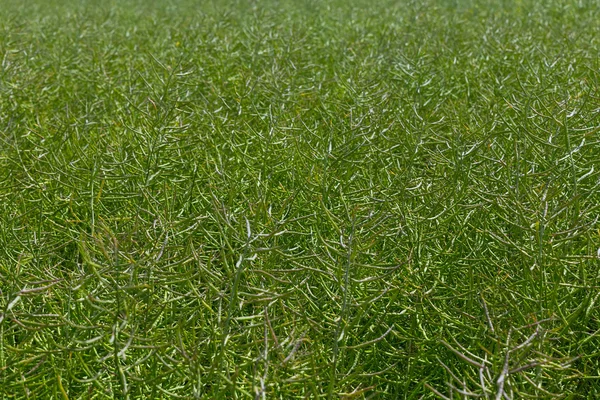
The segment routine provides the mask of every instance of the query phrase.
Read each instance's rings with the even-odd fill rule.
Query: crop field
[[[0,399],[471,399],[600,399],[600,3],[590,0],[394,0],[212,0],[107,0],[0,0]]]

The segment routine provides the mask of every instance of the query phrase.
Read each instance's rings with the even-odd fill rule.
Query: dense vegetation
[[[596,1],[359,1],[85,1],[0,1],[0,397],[5,398],[284,398],[516,398],[596,398],[600,396],[600,55],[600,9]]]

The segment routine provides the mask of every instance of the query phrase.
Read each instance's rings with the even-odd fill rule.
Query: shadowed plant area
[[[206,1],[176,0],[155,1],[27,0],[21,4],[0,0],[0,397],[8,399],[200,398],[213,399],[422,399],[600,398],[600,9],[595,1],[402,0],[398,1]]]

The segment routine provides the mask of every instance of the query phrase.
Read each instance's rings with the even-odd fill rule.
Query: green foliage
[[[595,398],[600,396],[600,268],[600,105],[600,10],[593,1],[308,1],[26,1],[19,5],[0,0],[0,395],[4,398],[100,399],[105,398],[471,398]]]

